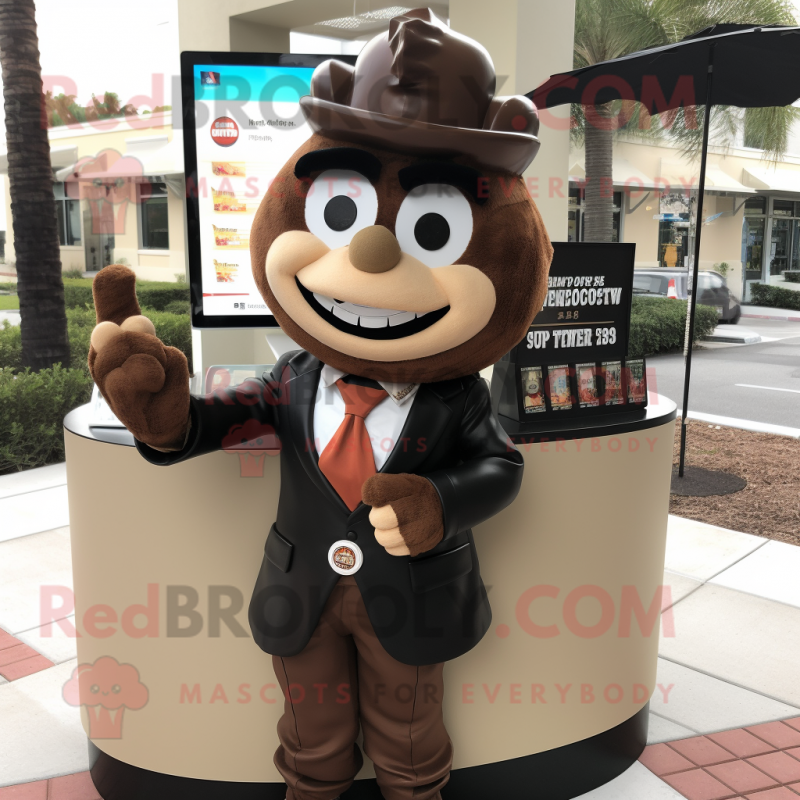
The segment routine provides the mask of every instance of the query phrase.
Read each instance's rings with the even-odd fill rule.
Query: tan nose
[[[395,267],[401,258],[401,249],[396,237],[383,225],[374,225],[363,229],[354,236],[349,245],[349,259],[352,265],[358,270],[369,273],[381,273],[389,271]]]

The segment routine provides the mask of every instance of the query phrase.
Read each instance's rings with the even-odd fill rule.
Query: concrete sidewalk
[[[751,305],[742,305],[742,319],[766,319],[780,321],[787,321],[800,322],[800,311],[796,310],[775,308]]]
[[[651,700],[649,746],[640,761],[616,780],[582,797],[592,800],[719,800],[726,798],[781,800],[800,795],[800,684],[797,680],[800,644],[800,547],[670,516],[664,582],[669,589],[676,636],[662,638],[656,690]],[[86,773],[89,767],[86,740],[78,709],[65,704],[60,692],[77,664],[75,640],[66,637],[57,625],[44,631],[39,620],[39,587],[46,584],[72,587],[68,504],[64,464],[0,478],[0,676],[0,800],[93,800],[96,796]]]

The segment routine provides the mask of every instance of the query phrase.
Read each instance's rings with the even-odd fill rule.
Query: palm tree
[[[643,49],[676,42],[713,24],[732,22],[760,24],[796,24],[791,3],[786,0],[577,0],[574,57],[574,68],[592,65]],[[612,174],[612,147],[615,132],[671,137],[686,155],[698,155],[705,116],[704,107],[683,110],[653,125],[642,107],[636,104],[620,113],[621,101],[600,106],[576,106],[573,111],[573,138],[584,144],[586,178],[584,216],[584,238],[589,241],[611,241],[613,226],[612,193],[607,190]],[[728,107],[715,107],[711,117],[711,129],[717,142],[728,144],[742,127],[746,145],[764,149],[768,157],[777,160],[785,152],[792,123],[799,117],[796,108],[733,109]],[[626,121],[617,127],[617,120]]]
[[[0,64],[2,72],[8,154],[8,171],[20,306],[23,365],[38,370],[60,363],[69,364],[69,348],[49,144],[43,97],[34,1],[30,0],[0,0]]]

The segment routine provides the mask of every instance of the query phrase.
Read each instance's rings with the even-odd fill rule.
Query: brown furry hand
[[[421,476],[410,474],[392,474],[378,473],[367,480],[362,487],[362,500],[373,508],[368,519],[374,527],[377,541],[392,555],[417,555],[433,548],[441,541],[444,533],[443,511],[438,493],[431,482]]]
[[[156,336],[152,322],[141,314],[135,291],[135,274],[127,268],[117,264],[103,269],[94,279],[93,290],[98,325],[93,330],[88,360],[90,372],[100,391],[117,417],[137,439],[157,449],[173,450],[182,449],[189,427],[189,373],[186,358],[177,348],[165,346]]]

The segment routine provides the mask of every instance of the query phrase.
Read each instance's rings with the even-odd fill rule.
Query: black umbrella
[[[650,114],[693,105],[706,105],[698,193],[698,222],[696,230],[692,286],[688,312],[685,354],[686,362],[682,419],[679,476],[683,477],[684,469],[689,391],[702,224],[700,218],[704,197],[710,114],[708,110],[715,105],[737,106],[742,108],[790,105],[800,97],[800,27],[756,26],[749,24],[718,24],[705,29],[677,43],[636,52],[613,60],[555,75],[528,95],[540,109],[571,103],[597,105],[621,98],[641,102]]]

